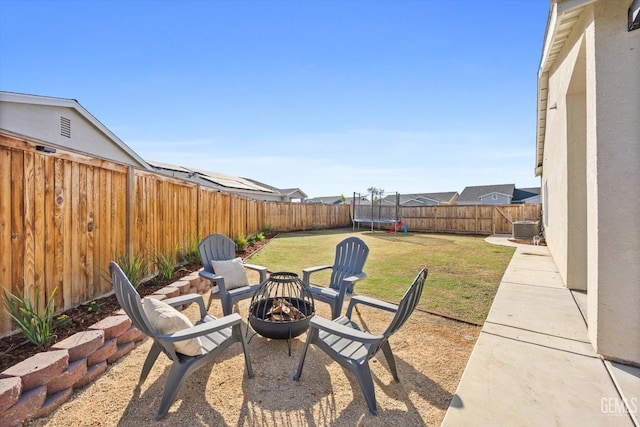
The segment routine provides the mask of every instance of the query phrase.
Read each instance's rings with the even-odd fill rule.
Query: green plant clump
[[[159,276],[161,280],[168,280],[172,278],[175,270],[178,248],[165,252],[156,252],[154,256],[154,262],[159,272]]]
[[[261,230],[261,232],[263,235],[264,236],[268,236],[272,235],[274,231],[273,227],[269,224],[264,224]]]
[[[199,250],[199,242],[202,240],[198,237],[194,237],[188,240],[187,247],[182,249],[182,257],[187,264],[196,264],[201,262]]]
[[[247,237],[242,234],[239,235],[239,236],[234,239],[235,245],[236,243],[236,248],[238,251],[242,251],[246,249],[247,248],[249,244],[249,239],[248,241]]]
[[[148,274],[148,269],[142,254],[138,253],[134,253],[130,256],[124,254],[117,257],[116,261],[122,270],[133,286],[137,289],[141,283],[143,278]]]
[[[45,346],[51,342],[52,338],[51,332],[55,326],[55,322],[53,316],[55,309],[54,297],[57,287],[51,293],[42,314],[39,309],[40,303],[40,289],[36,289],[35,294],[35,301],[32,302],[28,297],[19,297],[6,290],[4,291],[3,300],[5,306],[10,316],[18,325],[22,333],[28,341],[38,346]]]

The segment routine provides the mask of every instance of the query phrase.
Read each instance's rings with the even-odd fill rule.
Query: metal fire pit
[[[297,274],[286,272],[277,272],[271,274],[267,280],[263,282],[255,292],[249,307],[249,323],[255,332],[264,337],[274,339],[287,339],[289,354],[291,356],[291,348],[290,339],[298,336],[307,330],[311,317],[315,314],[314,300],[309,288],[302,281]]]

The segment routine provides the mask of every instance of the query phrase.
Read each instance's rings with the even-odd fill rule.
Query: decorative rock
[[[85,376],[75,383],[73,387],[74,389],[83,387],[92,382],[93,380],[106,371],[107,367],[107,362],[103,361],[88,368],[87,373]]]
[[[79,332],[59,342],[52,347],[52,349],[66,349],[69,353],[69,363],[86,357],[94,352],[104,344],[104,332],[101,330],[87,330],[89,331]]]
[[[70,387],[65,389],[61,390],[56,393],[47,396],[47,397],[41,408],[37,411],[34,418],[45,417],[49,415],[62,404],[68,400],[71,396],[73,392],[73,388]]]
[[[117,345],[123,344],[128,342],[139,341],[145,338],[144,333],[134,326],[132,325],[127,331],[117,337]]]
[[[125,316],[110,316],[92,325],[87,329],[92,330],[104,330],[104,340],[106,341],[116,337],[127,331],[131,325],[131,321],[128,316],[124,315]]]
[[[90,367],[98,363],[106,360],[114,354],[117,350],[117,338],[114,337],[107,341],[105,343],[102,347],[87,357],[87,366]]]
[[[135,343],[133,342],[128,342],[117,346],[117,351],[107,359],[107,361],[110,365],[116,361],[128,353],[135,348]]]
[[[114,315],[126,315],[126,312],[122,308],[120,309],[115,312],[114,311]]]
[[[46,398],[46,387],[40,386],[23,393],[17,403],[2,414],[1,424],[2,426],[13,427],[19,426],[27,419],[33,417],[42,406]]]
[[[2,373],[6,376],[20,377],[22,382],[23,390],[28,390],[45,385],[53,379],[58,376],[67,368],[69,361],[69,356],[66,350],[58,350],[39,353],[9,368]]]
[[[16,403],[18,400],[22,391],[22,380],[18,377],[7,377],[9,378],[0,379],[0,414],[6,410]]]
[[[197,286],[199,285],[201,281],[201,277],[196,273],[193,273],[189,275],[184,277],[183,280],[188,280],[192,287],[193,286]]]
[[[208,285],[209,287],[211,286],[209,281],[198,277],[198,281],[193,285],[198,289],[199,294],[200,292],[204,292]]]
[[[79,380],[87,374],[87,359],[84,358],[70,363],[67,369],[60,375],[50,381],[47,385],[47,394],[52,395],[71,387]]]
[[[154,295],[165,295],[166,298],[170,298],[179,296],[181,294],[180,293],[179,289],[173,286],[169,285],[154,292]]]
[[[198,288],[194,286],[191,286],[188,291],[187,293],[190,294],[194,294],[198,293]]]
[[[191,285],[188,281],[184,280],[179,280],[172,283],[171,286],[178,288],[180,295],[187,293]]]

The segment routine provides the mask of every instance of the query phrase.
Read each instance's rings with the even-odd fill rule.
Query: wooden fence
[[[414,231],[485,235],[500,234],[512,234],[512,223],[518,221],[539,221],[541,217],[541,204],[520,204],[518,205],[463,205],[416,207],[400,207],[400,217],[409,230]]]
[[[155,268],[152,258],[155,252],[166,253],[177,248],[188,248],[191,243],[217,231],[233,238],[254,234],[267,226],[282,231],[352,226],[350,206],[270,202],[257,201],[115,163],[62,150],[52,154],[36,151],[34,142],[0,134],[0,287],[32,299],[39,291],[41,306],[57,288],[54,299],[59,312],[109,293],[112,287],[106,278],[108,262],[120,255],[137,253],[143,255],[152,272]],[[515,205],[511,206],[449,206],[400,208],[400,215],[410,231],[484,234],[511,233],[511,221],[540,219],[540,205]],[[0,337],[10,332],[11,326],[4,305],[0,303]]]
[[[57,287],[54,299],[59,312],[101,296],[112,291],[106,276],[109,261],[122,254],[141,253],[152,271],[156,268],[152,260],[155,252],[166,253],[177,248],[187,248],[189,244],[211,233],[218,232],[235,238],[241,235],[248,236],[268,226],[276,230],[295,230],[351,226],[349,206],[341,206],[257,201],[115,163],[60,150],[53,154],[36,151],[34,142],[0,134],[0,286],[16,294],[33,298],[40,292],[41,307]],[[12,330],[4,305],[0,303],[0,337]]]
[[[410,207],[398,206],[373,206],[369,205],[357,207],[355,215],[362,228],[373,227],[387,230],[393,227],[396,221],[402,221],[410,231],[423,232],[488,235],[497,234],[512,234],[512,223],[518,221],[539,221],[541,217],[541,204],[519,204],[517,205],[465,205]]]

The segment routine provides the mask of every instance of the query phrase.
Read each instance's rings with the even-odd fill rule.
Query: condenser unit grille
[[[540,230],[538,222],[530,221],[518,221],[513,223],[513,239],[530,239],[534,236],[539,234]]]

